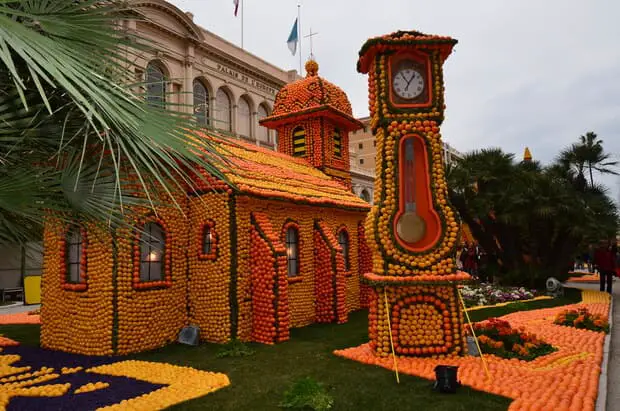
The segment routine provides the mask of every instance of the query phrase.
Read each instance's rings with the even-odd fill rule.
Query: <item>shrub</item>
[[[255,351],[246,344],[236,339],[228,343],[223,346],[216,354],[216,358],[233,357],[244,357],[254,355]]]
[[[308,408],[317,411],[322,411],[331,409],[333,405],[333,397],[327,393],[323,385],[310,377],[306,377],[297,381],[285,392],[283,401],[281,402],[280,407],[285,408],[303,409]]]
[[[538,339],[535,335],[528,333],[523,329],[518,330],[512,328],[508,322],[496,318],[492,318],[486,322],[474,324],[474,330],[483,353],[496,355],[503,358],[516,358],[526,361],[530,361],[540,356],[556,351],[554,347]]]
[[[579,309],[570,309],[559,313],[554,320],[554,324],[559,325],[568,326],[580,329],[584,329],[599,332],[609,333],[609,325],[606,319],[599,315],[589,313],[586,308],[581,308]]]

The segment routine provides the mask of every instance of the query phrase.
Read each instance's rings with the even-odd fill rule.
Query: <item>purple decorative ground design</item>
[[[123,400],[127,400],[158,389],[165,386],[123,377],[110,376],[84,372],[88,368],[125,360],[121,357],[101,357],[78,355],[32,347],[5,347],[3,351],[6,354],[19,354],[22,359],[12,365],[17,367],[26,366],[31,366],[33,371],[45,366],[54,368],[58,374],[62,367],[74,368],[73,367],[81,366],[85,369],[73,374],[62,375],[58,378],[38,385],[71,383],[71,387],[65,395],[60,397],[13,397],[9,403],[6,411],[61,410],[72,410],[89,411],[97,408],[119,403]],[[74,390],[85,384],[95,382],[108,382],[110,386],[103,389],[87,393],[73,394]]]

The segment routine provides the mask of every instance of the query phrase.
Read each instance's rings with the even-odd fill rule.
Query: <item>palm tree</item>
[[[186,136],[198,127],[187,115],[148,105],[143,97],[132,93],[134,74],[132,61],[137,53],[151,48],[144,41],[122,30],[119,24],[128,14],[121,1],[83,0],[1,0],[0,5],[0,244],[38,238],[46,213],[51,211],[68,218],[91,219],[120,224],[135,206],[152,208],[167,195],[180,191],[186,193],[194,188],[197,169],[202,169],[227,182],[222,170],[227,166],[210,141],[197,141]]]
[[[587,165],[589,172],[591,186],[594,186],[593,175],[593,169],[603,174],[609,174],[618,175],[618,172],[612,168],[618,166],[618,161],[610,160],[612,155],[604,152],[603,143],[594,132],[589,132],[584,135],[580,136],[580,145],[585,149],[585,162]]]
[[[586,184],[578,190],[575,182],[583,175],[584,163],[569,158],[570,149],[563,151],[559,163],[546,167],[537,162],[515,162],[513,156],[496,149],[467,153],[448,174],[450,200],[471,230],[473,235],[487,252],[492,266],[497,267],[497,273],[503,282],[519,284],[541,285],[548,276],[563,277],[568,271],[571,258],[585,238],[606,236],[614,233],[618,227],[618,212],[613,202],[599,186]],[[474,189],[474,182],[478,182],[478,190]]]

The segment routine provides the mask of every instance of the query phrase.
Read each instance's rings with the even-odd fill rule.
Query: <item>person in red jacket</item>
[[[594,257],[594,262],[599,272],[600,282],[600,290],[601,292],[605,291],[605,285],[606,283],[607,292],[612,293],[612,284],[616,266],[616,255],[611,241],[605,241],[607,242],[602,242],[595,252]]]

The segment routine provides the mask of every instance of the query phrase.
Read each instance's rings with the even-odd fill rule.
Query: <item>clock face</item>
[[[425,81],[422,75],[416,70],[412,68],[403,68],[396,72],[392,82],[393,89],[397,96],[406,100],[411,100],[421,95],[424,90],[425,85]]]

